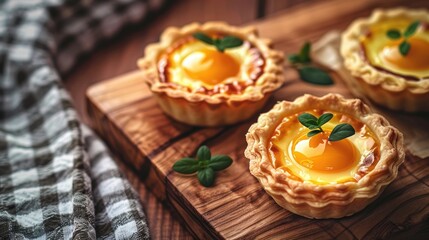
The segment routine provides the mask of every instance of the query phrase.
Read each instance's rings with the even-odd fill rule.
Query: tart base
[[[267,191],[267,192],[274,200],[277,204],[291,212],[298,215],[311,219],[335,219],[350,216],[362,210],[376,199],[379,196],[375,196],[371,198],[363,199],[355,199],[351,202],[346,205],[340,206],[338,205],[334,206],[328,205],[317,208],[298,202],[288,202],[287,204],[281,199],[283,199],[282,195],[276,195],[271,192]],[[384,191],[385,186],[379,190]]]
[[[177,98],[177,99],[168,97],[161,93],[154,93],[158,103],[161,108],[167,115],[180,122],[196,126],[212,127],[229,125],[244,121],[257,113],[266,103],[269,98],[269,94],[263,98],[257,101],[243,101],[231,104],[227,103],[209,104],[206,102],[189,102],[182,98]]]
[[[356,90],[358,90],[360,94],[368,96],[371,100],[377,104],[385,107],[392,110],[402,111],[409,112],[429,112],[429,93],[411,93],[410,91],[404,90],[396,92],[387,90],[379,85],[373,85],[369,84],[361,78],[351,76],[353,82],[355,81]]]

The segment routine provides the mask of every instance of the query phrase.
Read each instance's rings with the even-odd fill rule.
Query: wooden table
[[[291,7],[268,18],[254,23],[260,30],[260,35],[273,39],[276,47],[287,52],[295,52],[305,40],[315,40],[327,31],[334,29],[342,29],[358,16],[366,16],[376,7],[386,7],[402,5],[413,7],[429,6],[426,1],[415,1],[411,2],[401,1],[386,1],[380,2],[366,0],[364,1],[318,1],[295,4]],[[121,74],[135,69],[135,60],[140,56],[145,43],[156,41],[157,36],[164,27],[171,25],[180,25],[195,20],[208,20],[215,16],[206,17],[197,11],[186,13],[197,1],[185,1],[170,9],[154,23],[144,26],[146,30],[139,30],[132,32],[128,32],[126,37],[117,39],[97,51],[71,74],[66,81],[66,85],[76,102],[77,108],[83,115],[83,119],[87,120],[84,110],[83,94],[86,88],[93,82],[114,77]],[[130,171],[125,170],[127,175],[140,194],[145,205],[152,233],[155,238],[183,238],[190,236],[183,228],[170,214],[142,185],[138,177]],[[252,21],[256,14],[256,2],[248,3],[244,7],[240,1],[233,1],[232,6],[219,6],[212,2],[206,3],[207,11],[212,13],[211,9],[220,9],[223,19],[235,24],[239,24]],[[322,88],[315,86],[307,86],[305,90],[321,94],[325,92],[334,92],[339,91],[345,95],[349,94],[342,86],[335,86],[328,88]],[[289,95],[286,99],[292,99],[300,95],[302,91],[284,92]],[[294,73],[288,72],[288,78],[299,81]],[[278,3],[268,1],[266,5],[268,9]],[[171,16],[179,16],[184,16],[179,20]],[[234,11],[225,11],[225,9],[241,9]],[[125,61],[117,62],[118,56]],[[287,2],[282,6],[288,6]],[[201,10],[200,6],[195,8]]]

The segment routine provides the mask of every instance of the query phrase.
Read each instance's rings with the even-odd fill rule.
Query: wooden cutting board
[[[139,72],[135,71],[103,82],[93,86],[87,91],[87,107],[95,129],[128,166],[129,170],[138,174],[143,182],[179,216],[195,237],[202,239],[238,239],[271,238],[294,239],[299,238],[322,239],[355,239],[398,238],[418,234],[428,234],[429,218],[429,158],[423,159],[407,154],[406,161],[400,169],[398,178],[391,184],[377,200],[362,211],[350,217],[333,220],[311,220],[291,213],[278,206],[265,192],[257,181],[248,171],[248,160],[242,155],[246,146],[245,135],[250,125],[257,120],[257,116],[241,124],[219,128],[205,128],[188,126],[177,122],[164,115],[141,78]],[[394,6],[407,1],[392,1],[380,3],[376,1],[323,1],[319,3],[298,7],[272,18],[255,23],[262,36],[273,39],[276,47],[288,53],[296,51],[305,40],[315,40],[325,32],[335,29],[341,30],[357,17],[367,16],[376,5]],[[196,149],[203,144],[208,145],[214,154],[227,154],[233,158],[234,162],[226,171],[219,172],[214,187],[206,188],[200,186],[195,176],[186,177],[173,172],[171,168],[174,162],[184,156],[195,156]],[[330,92],[339,93],[347,97],[353,97],[349,91],[337,76],[334,86],[323,87],[307,84],[298,79],[294,69],[286,68],[287,83],[272,98],[263,111],[269,110],[277,100],[291,100],[306,93],[321,96]],[[409,124],[414,131],[429,131],[429,114],[413,115],[380,110],[387,113],[389,121],[405,117],[420,124]],[[429,6],[428,1],[412,1],[413,6]]]

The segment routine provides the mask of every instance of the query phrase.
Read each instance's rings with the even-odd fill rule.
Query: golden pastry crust
[[[417,81],[410,81],[403,77],[379,70],[372,66],[362,55],[362,51],[360,38],[371,25],[387,19],[398,17],[405,17],[429,23],[429,12],[424,10],[411,10],[402,8],[387,10],[375,10],[369,18],[355,20],[342,35],[340,51],[343,58],[345,66],[356,79],[357,83],[361,86],[360,91],[368,96],[374,101],[379,104],[395,110],[401,110],[413,112],[418,111],[429,111],[429,106],[427,103],[429,99],[429,78],[421,79]]]
[[[337,94],[329,94],[320,98],[309,95],[305,95],[292,102],[283,101],[275,105],[272,110],[260,116],[257,123],[251,126],[246,136],[248,145],[245,151],[245,156],[250,160],[249,165],[250,172],[258,179],[268,194],[281,206],[297,214],[310,218],[338,218],[350,215],[361,210],[381,194],[384,188],[395,179],[398,173],[398,169],[405,157],[402,134],[388,123],[386,119],[379,115],[374,113],[359,99],[348,100]],[[362,177],[360,181],[321,185],[298,180],[287,171],[280,168],[275,168],[271,160],[268,149],[270,139],[277,126],[281,123],[283,118],[298,113],[313,109],[324,109],[347,114],[357,119],[369,127],[380,141],[380,158],[374,169]]]
[[[151,44],[146,47],[144,57],[138,60],[138,65],[142,71],[143,77],[146,82],[157,99],[162,109],[169,115],[177,120],[193,125],[210,126],[215,126],[231,124],[247,119],[261,109],[267,100],[270,93],[279,88],[284,82],[283,71],[283,54],[279,51],[272,50],[270,40],[258,37],[255,27],[244,27],[242,28],[234,27],[222,22],[208,22],[204,24],[192,23],[181,28],[171,27],[167,28],[161,36],[159,43]],[[255,84],[246,88],[243,93],[235,94],[219,93],[212,95],[201,93],[195,93],[171,87],[170,83],[160,81],[159,72],[157,66],[158,60],[168,47],[181,38],[191,35],[196,32],[212,32],[236,36],[250,43],[260,51],[265,61],[263,72],[255,82]]]

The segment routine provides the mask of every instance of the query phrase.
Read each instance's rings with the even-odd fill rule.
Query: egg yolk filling
[[[427,24],[420,24],[415,34],[408,39],[401,38],[396,40],[393,40],[387,37],[387,31],[391,29],[397,29],[403,33],[404,31],[414,20],[401,17],[402,18],[396,18],[388,19],[382,22],[374,24],[370,27],[365,35],[361,37],[361,42],[363,49],[364,56],[369,63],[375,67],[411,80],[417,80],[429,77],[429,30],[426,28]],[[404,57],[399,50],[399,46],[405,39],[411,46],[409,51]]]
[[[215,47],[197,40],[190,36],[178,41],[165,51],[158,61],[158,70],[162,81],[170,83],[172,87],[180,88],[189,92],[202,93],[210,95],[219,93],[234,94],[239,94],[244,91],[249,86],[254,85],[256,81],[263,72],[265,61],[260,51],[255,47],[246,41],[239,47],[227,49],[223,52],[218,51]]]
[[[365,125],[351,117],[345,114],[339,113],[334,113],[333,119],[322,127],[325,132],[309,137],[307,135],[309,129],[301,125],[297,118],[301,113],[284,118],[275,131],[269,142],[269,150],[270,156],[275,167],[282,169],[290,173],[291,177],[301,181],[306,181],[321,185],[333,183],[352,182],[356,182],[360,179],[367,173],[374,168],[379,158],[379,146],[378,142],[369,128]],[[340,123],[348,123],[352,125],[356,131],[355,135],[338,141],[328,141],[328,138],[333,128]],[[319,110],[312,110],[312,114],[320,116],[324,112]]]
[[[290,147],[290,152],[297,163],[306,168],[317,171],[337,172],[351,168],[356,161],[357,157],[356,151],[353,145],[349,140],[345,139],[341,141],[331,142],[328,139],[330,132],[324,132],[308,138],[306,134],[302,135],[293,141]]]
[[[235,59],[229,55],[216,50],[208,49],[204,49],[189,53],[182,59],[181,65],[185,72],[187,76],[192,79],[201,81],[206,84],[213,86],[216,85],[229,78],[237,75],[240,69],[239,63]]]

